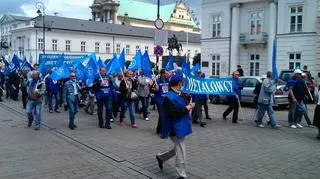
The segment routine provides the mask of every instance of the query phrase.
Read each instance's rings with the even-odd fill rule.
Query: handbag
[[[138,96],[135,92],[131,92],[131,95],[130,96],[132,100],[136,100],[138,97]]]

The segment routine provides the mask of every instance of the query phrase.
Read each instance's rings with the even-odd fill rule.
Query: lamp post
[[[160,0],[157,0],[157,19],[160,19]],[[159,66],[158,68],[159,61],[159,57],[157,54],[156,59],[156,72],[159,72]]]
[[[38,17],[42,16],[42,21],[43,25],[42,23],[43,37],[43,55],[45,55],[45,8],[43,3],[39,1],[39,2],[36,3],[37,13],[40,16]]]

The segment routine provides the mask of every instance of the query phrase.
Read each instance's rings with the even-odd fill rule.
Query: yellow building
[[[90,7],[92,11],[92,21],[100,21],[108,23],[112,23],[123,24],[134,26],[151,28],[155,28],[154,21],[157,17],[157,4],[148,3],[136,0],[123,0],[119,1],[113,0],[94,0],[94,4]],[[196,33],[200,33],[199,23],[196,22],[197,19],[189,12],[187,4],[181,1],[178,1],[175,3],[163,5],[160,5],[160,17],[164,22],[164,30],[179,31],[189,32]]]

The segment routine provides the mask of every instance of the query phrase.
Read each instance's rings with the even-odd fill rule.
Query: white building
[[[317,0],[202,0],[202,29],[201,40],[202,62],[203,69],[208,74],[216,76],[227,76],[235,70],[237,65],[241,65],[245,75],[257,75],[261,76],[271,69],[272,65],[273,42],[276,41],[277,47],[277,63],[278,71],[286,69],[294,69],[298,66],[306,68],[311,71],[314,78],[319,70],[318,63],[316,59],[316,28]]]
[[[0,21],[1,38],[8,48],[1,48],[1,55],[10,56],[12,57],[13,53],[19,54],[21,57],[25,57],[33,63],[37,63],[39,55],[43,53],[44,45],[46,54],[58,54],[79,55],[94,52],[103,59],[111,59],[114,53],[119,54],[124,47],[126,55],[126,60],[131,60],[140,48],[143,54],[147,50],[152,61],[155,62],[157,57],[153,56],[154,40],[154,29],[107,23],[53,16],[45,16],[45,44],[43,37],[43,17],[39,16],[35,18],[28,18],[9,15],[4,15]],[[191,58],[200,51],[200,35],[191,33],[168,31],[168,38],[175,34],[177,38],[182,44],[184,48],[182,55],[189,53]],[[165,50],[165,55],[168,55],[168,51]]]

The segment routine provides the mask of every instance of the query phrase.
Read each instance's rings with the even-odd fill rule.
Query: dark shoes
[[[103,124],[99,124],[99,128],[104,128]]]
[[[201,122],[200,125],[200,127],[205,127],[206,123],[205,122]]]
[[[28,120],[28,127],[30,128],[32,125],[33,120],[32,122],[32,120]]]
[[[180,176],[176,179],[184,179],[185,177]]]
[[[193,121],[192,123],[197,124],[201,124],[197,121]]]
[[[206,119],[211,120],[213,119],[209,116],[207,116]]]
[[[156,154],[156,158],[158,162],[158,167],[159,165],[160,170],[163,170],[163,163],[157,155]]]
[[[320,140],[320,135],[319,136],[318,134],[317,139]]]
[[[226,116],[223,115],[222,118],[225,120],[227,120]]]
[[[74,130],[76,128],[74,127],[68,127],[72,130]]]
[[[112,129],[110,125],[106,125],[105,128],[110,130],[111,129]]]
[[[60,113],[60,111],[59,110],[55,110],[56,113]]]

